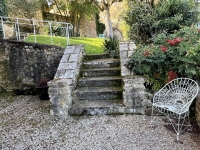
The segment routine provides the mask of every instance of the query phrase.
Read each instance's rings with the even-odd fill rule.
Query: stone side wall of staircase
[[[67,47],[61,60],[55,76],[54,79],[49,82],[48,83],[49,89],[48,91],[51,103],[51,107],[50,114],[54,116],[64,116],[68,115],[68,108],[72,105],[73,97],[73,91],[76,85],[77,79],[79,75],[80,67],[82,62],[84,51],[83,45],[76,45],[74,46],[69,46]]]
[[[129,60],[129,56],[131,56],[136,46],[134,42],[120,42],[120,57],[121,69],[121,73],[123,85],[123,102],[126,108],[132,108],[132,113],[141,114],[150,114],[151,106],[151,100],[152,96],[151,94],[146,92],[146,89],[144,85],[145,81],[145,80],[143,77],[134,75],[134,73],[130,70],[125,67],[126,62]]]

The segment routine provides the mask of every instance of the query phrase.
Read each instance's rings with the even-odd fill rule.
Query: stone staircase
[[[69,112],[70,115],[87,115],[108,114],[113,114],[115,108],[121,107],[123,103],[122,96],[122,91],[120,71],[120,61],[119,59],[115,59],[109,58],[109,55],[105,54],[101,55],[86,55],[83,62],[81,71],[80,72],[80,78],[79,78],[77,86],[74,93],[74,98],[73,105],[70,107]]]

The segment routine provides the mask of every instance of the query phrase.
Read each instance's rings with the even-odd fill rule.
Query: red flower
[[[146,51],[142,54],[146,57],[151,53],[148,51]]]
[[[165,46],[160,46],[160,48],[162,52],[165,52],[169,49]]]
[[[170,82],[171,81],[177,77],[177,73],[172,71],[169,71],[168,74],[168,82]]]
[[[168,39],[166,40],[168,44],[171,44],[169,45],[173,46],[177,45],[185,39],[182,38],[177,38],[170,40]]]

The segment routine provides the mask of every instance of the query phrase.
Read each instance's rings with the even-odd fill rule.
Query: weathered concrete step
[[[118,100],[114,101],[110,100],[103,100],[99,101],[93,100],[87,101],[89,100],[81,100],[83,101],[79,101],[71,107],[70,106],[69,113],[71,115],[99,115],[110,114],[112,109],[118,107],[122,107],[122,101],[123,100]],[[120,101],[121,103],[119,103]]]
[[[70,116],[71,115],[111,115],[128,114],[145,114],[145,110],[144,107],[130,108],[124,107],[122,103],[109,101],[108,100],[96,101],[91,101],[86,100],[82,101],[77,101],[79,102],[75,104],[70,107],[68,112]]]
[[[106,58],[108,59],[99,59],[87,61],[83,62],[83,66],[81,67],[86,68],[102,68],[115,67],[119,67],[120,63],[120,60],[118,59]]]
[[[94,55],[85,55],[84,57],[84,61],[91,60],[102,59],[106,58],[110,58],[109,54],[96,54]]]
[[[113,68],[99,68],[85,69],[81,70],[81,76],[84,77],[90,77],[105,76],[120,76],[120,69],[119,67],[115,67]]]
[[[82,88],[78,88],[76,91],[75,89],[75,96],[76,100],[107,100],[122,99],[122,88],[120,87],[86,87]]]
[[[78,87],[84,87],[82,86],[89,87],[99,87],[104,86],[102,87],[115,86],[120,86],[121,84],[121,77],[119,76],[105,76],[101,77],[85,77],[80,79],[78,83]]]

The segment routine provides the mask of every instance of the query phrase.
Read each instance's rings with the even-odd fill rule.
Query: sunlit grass
[[[70,45],[77,44],[82,44],[84,45],[86,54],[100,54],[104,53],[103,45],[104,39],[98,38],[86,38],[74,37],[70,37]],[[51,37],[47,35],[36,35],[36,43],[45,44],[52,44],[57,46],[66,47],[67,45],[66,38],[64,37],[56,36],[52,36],[52,42],[54,43],[51,43]],[[32,35],[25,40],[27,42],[34,42],[34,36]]]

